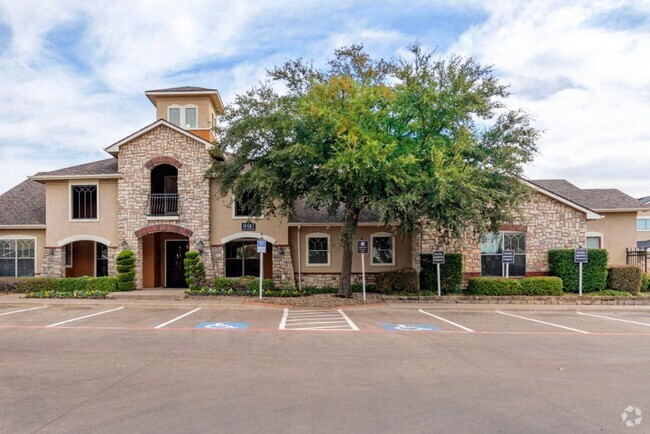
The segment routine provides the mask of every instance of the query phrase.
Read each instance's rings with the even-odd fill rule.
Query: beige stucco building
[[[330,216],[323,210],[310,209],[298,200],[292,219],[251,215],[245,203],[235,203],[232,196],[221,197],[215,180],[204,177],[207,169],[216,161],[210,150],[215,139],[213,130],[224,109],[217,90],[191,87],[149,91],[145,93],[155,108],[156,121],[105,149],[111,158],[49,172],[39,172],[0,197],[0,276],[99,276],[115,274],[115,257],[121,249],[130,248],[137,254],[136,283],[138,288],[185,286],[183,260],[186,250],[199,250],[209,277],[256,275],[263,269],[264,276],[286,286],[334,286],[338,284],[342,253],[340,238],[342,214]],[[590,242],[593,233],[600,233],[601,247],[611,248],[612,260],[621,261],[619,251],[631,235],[635,242],[636,210],[595,209],[558,191],[553,181],[523,181],[532,191],[531,197],[523,208],[520,221],[500,228],[499,232],[482,240],[469,235],[455,246],[446,246],[446,250],[463,252],[465,276],[503,274],[500,256],[504,249],[515,250],[516,262],[511,269],[512,276],[545,274],[548,270],[547,251],[552,248],[573,248]],[[403,235],[397,227],[383,225],[375,214],[367,213],[361,216],[356,238],[370,241],[370,253],[363,258],[370,282],[377,273],[408,267],[419,268],[420,255],[438,249],[436,237],[426,224],[414,235]],[[362,257],[356,253],[353,260],[353,280],[360,279]],[[261,264],[255,245],[260,238],[267,242],[267,252]],[[633,234],[628,233],[628,220],[632,221]]]

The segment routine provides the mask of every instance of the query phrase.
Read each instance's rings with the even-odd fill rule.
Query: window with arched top
[[[148,216],[174,216],[178,215],[178,168],[169,164],[161,164],[154,167],[151,171],[151,188],[148,203],[149,207],[148,212]]]
[[[371,246],[372,250],[371,255],[371,265],[376,266],[390,266],[395,265],[395,238],[393,234],[385,232],[371,234]]]
[[[192,104],[184,105],[179,105],[175,104],[168,107],[168,121],[173,124],[181,128],[188,129],[196,129],[198,124],[198,107]]]
[[[307,266],[331,266],[331,250],[330,235],[323,233],[312,233],[306,235],[306,243],[307,247],[306,252],[306,262]]]

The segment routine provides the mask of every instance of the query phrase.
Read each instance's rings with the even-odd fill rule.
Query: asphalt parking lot
[[[143,306],[135,304],[0,305],[0,432],[233,432],[295,433],[320,432],[504,432],[508,433],[609,432],[650,432],[650,310],[620,307],[611,309],[490,306],[391,305],[334,309],[287,309],[279,307],[182,305]]]

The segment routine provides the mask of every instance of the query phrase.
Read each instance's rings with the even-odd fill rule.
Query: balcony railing
[[[164,194],[150,194],[148,197],[148,206],[147,215],[152,216],[174,216],[178,215],[178,194],[174,193],[168,193]]]

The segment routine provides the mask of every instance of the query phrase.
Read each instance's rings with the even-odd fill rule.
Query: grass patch
[[[630,297],[633,295],[629,292],[609,289],[605,289],[605,290],[590,292],[585,294],[585,295],[590,296],[605,296],[626,297]]]

